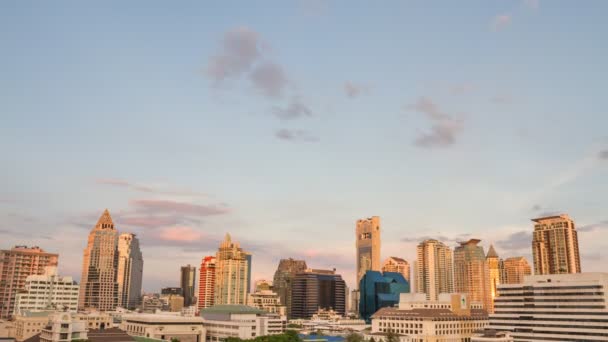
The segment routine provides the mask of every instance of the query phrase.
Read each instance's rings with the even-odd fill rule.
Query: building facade
[[[309,319],[320,309],[332,309],[342,316],[346,315],[345,294],[346,285],[340,274],[335,274],[335,270],[325,270],[307,269],[305,272],[297,273],[293,281],[292,291],[291,312],[293,318],[302,318]]]
[[[414,266],[415,274],[415,292],[426,294],[427,299],[436,300],[440,293],[454,293],[453,268],[453,257],[452,250],[445,244],[437,240],[432,239],[428,239],[417,245],[417,259]]]
[[[248,298],[247,305],[264,311],[286,317],[286,306],[282,305],[279,298],[278,294],[269,289],[267,289],[262,286],[259,286],[254,293],[249,293]]]
[[[199,309],[210,307],[214,305],[215,301],[216,270],[216,256],[205,256],[202,261],[200,267],[199,290],[197,303]]]
[[[48,253],[36,246],[30,248],[26,246],[16,246],[9,250],[0,250],[0,319],[9,318],[15,310],[15,299],[18,292],[24,289],[27,277],[31,275],[39,275],[44,274],[46,266],[57,266],[58,262],[58,254]]]
[[[122,321],[120,325],[120,329],[125,331],[132,336],[138,336],[153,339],[169,341],[173,339],[177,339],[181,342],[202,342],[206,340],[205,330],[203,326],[203,319],[199,317],[186,317],[177,315],[155,314],[128,314],[122,316]]]
[[[509,332],[513,337],[515,341],[561,341],[565,342],[576,341],[608,341],[608,273],[581,273],[573,274],[539,275],[527,276],[522,284],[504,284],[499,286],[495,306],[495,313],[490,316],[490,329]]]
[[[465,242],[461,242],[459,246],[454,249],[454,287],[456,292],[461,293],[467,293],[471,301],[483,303],[485,309],[489,312],[493,312],[493,302],[491,293],[490,272],[488,262],[482,246],[477,245],[481,241],[477,239],[471,239]]]
[[[495,250],[493,245],[491,245],[486,256],[486,260],[488,265],[490,286],[491,299],[494,300],[496,295],[497,287],[501,282],[501,264],[499,256]]]
[[[535,275],[551,274],[580,273],[581,267],[577,231],[573,220],[566,214],[561,215],[544,217],[533,219],[534,225],[534,229],[532,245],[534,262],[534,271]]]
[[[367,271],[361,280],[359,286],[360,296],[359,311],[360,317],[367,322],[371,322],[371,316],[381,308],[394,306],[399,303],[400,294],[410,292],[410,285],[401,273],[393,272],[386,272],[382,273],[377,271]]]
[[[303,260],[297,260],[291,258],[287,259],[281,259],[273,278],[273,289],[278,295],[281,303],[283,303],[286,307],[287,317],[291,319],[291,303],[293,279],[297,273],[304,272],[307,268],[306,262]]]
[[[89,234],[87,246],[84,251],[82,274],[80,286],[79,305],[79,309],[94,309],[104,311],[114,311],[119,304],[119,285],[117,281],[117,272],[119,256],[118,249],[118,233],[107,208],[103,213],[94,227]]]
[[[240,246],[238,242],[233,242],[229,234],[226,234],[225,240],[221,244],[216,256],[216,275],[215,298],[215,304],[246,304],[250,278],[249,274],[248,255]]]
[[[181,267],[181,278],[180,285],[182,289],[184,301],[184,306],[187,307],[195,304],[196,276],[196,267],[189,265]]]
[[[410,266],[408,262],[404,259],[396,257],[388,257],[383,263],[382,268],[382,272],[394,272],[402,274],[409,284],[410,282]]]
[[[247,306],[241,305],[218,305],[201,310],[200,315],[203,320],[203,325],[206,330],[206,341],[213,342],[223,341],[230,337],[237,338],[244,340],[250,340],[262,336],[281,334],[285,332],[287,321],[285,316],[269,314],[261,310]]]
[[[31,275],[26,278],[24,289],[17,294],[15,300],[15,308],[13,314],[16,316],[26,311],[59,310],[71,312],[76,312],[78,308],[79,286],[71,277],[62,277],[57,275],[57,270],[56,266],[47,266],[43,275]]]
[[[75,314],[71,314],[66,312],[57,312],[49,316],[49,320],[45,327],[41,330],[39,340],[41,342],[70,342],[74,340],[87,340],[87,326],[84,322],[76,318]]]
[[[531,267],[528,262],[525,258],[520,256],[521,257],[514,257],[508,258],[504,260],[500,263],[501,281],[502,284],[519,284],[523,283],[525,276],[531,275]]]
[[[143,259],[138,239],[135,234],[127,233],[119,234],[118,245],[118,263],[117,278],[118,288],[119,306],[129,309],[134,309],[141,304],[141,295],[143,271]]]
[[[356,222],[356,255],[357,261],[356,265],[357,285],[367,270],[381,271],[380,257],[381,241],[380,237],[381,233],[380,222],[380,217],[375,216],[365,219],[361,219]]]

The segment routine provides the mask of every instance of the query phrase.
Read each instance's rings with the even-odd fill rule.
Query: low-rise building
[[[201,342],[205,341],[205,330],[203,326],[203,319],[199,317],[185,317],[180,315],[152,314],[143,313],[141,314],[123,314],[120,328],[128,333],[129,335],[155,339],[168,340],[175,338],[182,342]]]
[[[57,312],[49,315],[49,320],[47,324],[40,333],[39,338],[39,342],[70,342],[74,340],[87,340],[87,331],[86,322],[77,319],[76,315],[68,312]]]
[[[0,319],[0,338],[14,338],[15,334],[15,330],[13,321],[6,320],[2,319]]]
[[[106,329],[114,327],[114,315],[110,312],[106,312],[91,311],[87,312],[83,312],[77,313],[76,318],[81,321],[85,321],[87,329]]]
[[[508,332],[492,330],[493,329],[487,329],[483,333],[476,335],[471,338],[471,342],[514,342],[513,338]]]
[[[287,324],[286,317],[268,313],[259,309],[243,305],[217,305],[209,308],[202,309],[200,313],[205,328],[207,333],[206,341],[222,341],[229,337],[235,337],[243,339],[251,339],[260,336],[272,335],[284,333]]]
[[[280,299],[277,293],[274,292],[269,289],[258,288],[255,293],[248,294],[248,300],[247,302],[248,306],[254,307],[260,309],[269,313],[273,313],[282,316],[286,316],[286,307],[280,303]]]
[[[79,285],[70,276],[62,277],[58,275],[56,266],[46,266],[43,275],[31,275],[26,278],[24,288],[16,294],[15,299],[14,316],[18,315],[24,311],[58,310],[63,311],[76,312],[78,308]]]
[[[23,341],[35,335],[39,334],[46,325],[47,325],[50,315],[54,312],[50,311],[25,311],[14,317],[13,326],[14,324],[14,336],[17,342]]]

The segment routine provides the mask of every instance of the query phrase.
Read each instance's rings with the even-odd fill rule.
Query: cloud
[[[167,213],[172,214],[178,214],[198,216],[200,217],[225,214],[229,212],[229,209],[224,207],[202,205],[166,200],[142,199],[138,200],[133,200],[129,203],[136,208],[136,210],[143,212],[159,214]]]
[[[456,137],[463,129],[463,120],[443,119],[432,125],[431,130],[420,135],[414,142],[416,146],[423,147],[446,147],[455,143]]]
[[[200,239],[203,235],[203,233],[192,228],[193,227],[181,226],[175,227],[170,227],[162,229],[160,236],[161,239],[169,241],[181,241],[179,242],[196,240]]]
[[[475,87],[472,84],[468,83],[464,83],[462,84],[458,84],[454,85],[450,88],[450,92],[454,95],[462,95],[470,93],[474,90]]]
[[[369,88],[366,86],[361,84],[357,84],[350,81],[346,81],[344,85],[344,89],[345,93],[349,98],[353,99],[358,97],[361,95],[366,94],[369,92]]]
[[[512,17],[508,14],[501,14],[493,18],[492,23],[492,29],[495,31],[499,31],[505,28],[510,25],[512,21]]]
[[[411,243],[419,243],[426,240],[433,239],[446,243],[450,242],[455,243],[462,241],[465,241],[471,238],[471,234],[459,234],[455,236],[451,237],[444,235],[439,234],[437,235],[430,235],[416,236],[412,237],[412,236],[405,237],[401,239],[402,242]]]
[[[250,74],[249,77],[255,88],[267,97],[281,97],[284,91],[284,89],[289,83],[284,71],[280,65],[273,62],[264,62],[264,63],[257,65]]]
[[[137,227],[148,228],[153,228],[164,227],[178,224],[183,223],[187,220],[182,216],[175,215],[167,216],[129,216],[117,215],[115,220],[117,224]]]
[[[599,222],[583,226],[577,228],[577,231],[582,232],[589,232],[596,231],[602,229],[607,229],[608,227],[608,220],[604,220]]]
[[[261,51],[260,47],[261,43],[260,38],[258,33],[246,27],[238,27],[226,32],[222,40],[220,51],[210,59],[205,72],[207,76],[213,80],[216,85],[218,85],[227,79],[239,77],[251,69],[254,64],[261,56]]]
[[[542,210],[542,206],[538,204],[536,204],[532,206],[531,210],[534,211],[538,211]]]
[[[604,150],[603,150],[598,153],[598,156],[600,160],[608,160],[608,149]]]
[[[505,239],[497,241],[496,245],[504,249],[509,250],[518,250],[527,249],[531,248],[532,238],[532,232],[528,231],[519,231],[511,234]]]
[[[540,6],[540,0],[523,0],[523,2],[524,6],[528,8],[533,10],[537,10]]]
[[[306,104],[302,103],[299,99],[295,98],[291,100],[291,101],[287,107],[283,108],[276,106],[272,107],[272,111],[274,115],[281,119],[286,120],[294,119],[306,116],[312,116],[312,112],[310,108]]]
[[[406,107],[407,109],[426,114],[429,118],[435,120],[439,120],[449,118],[449,115],[443,112],[439,109],[437,104],[430,99],[423,96],[424,97],[419,97],[415,103],[410,105]]]
[[[0,229],[0,235],[7,235],[11,237],[19,237],[31,239],[32,238],[39,238],[47,240],[52,240],[53,238],[49,236],[44,235],[40,235],[39,232],[31,233],[27,233],[23,231],[23,229],[17,230],[19,231],[4,229]]]
[[[302,130],[279,129],[275,134],[277,138],[282,140],[294,142],[315,142],[319,141],[319,138],[313,135],[306,131]]]
[[[152,193],[156,194],[174,196],[183,196],[202,197],[206,196],[205,194],[193,191],[185,190],[181,190],[169,189],[165,190],[150,186],[147,186],[130,182],[126,180],[117,178],[104,178],[100,179],[96,179],[94,183],[101,185],[107,185],[125,189],[148,193]]]

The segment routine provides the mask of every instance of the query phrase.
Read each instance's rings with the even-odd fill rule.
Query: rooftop
[[[471,319],[488,319],[488,314],[485,310],[477,309],[470,309],[471,315],[458,315],[448,309],[431,308],[433,309],[425,308],[416,308],[408,310],[403,310],[395,308],[387,308],[389,307],[378,310],[371,318],[377,318],[381,316],[402,317],[429,318],[433,319],[436,318],[464,319],[462,320]]]
[[[127,314],[122,316],[123,321],[151,323],[163,322],[168,323],[202,323],[203,319],[200,317],[192,317],[177,315],[153,314],[141,313],[136,314]]]
[[[108,329],[90,329],[87,334],[87,340],[90,342],[131,342],[135,341],[135,338],[129,335],[124,331],[118,328],[110,328]]]
[[[206,313],[210,314],[214,313],[227,314],[261,314],[266,312],[253,307],[243,305],[217,305],[207,308],[201,310],[201,315]]]
[[[540,223],[542,221],[546,220],[559,219],[563,219],[570,220],[570,219],[569,215],[565,214],[560,214],[556,215],[546,216],[542,217],[530,219],[534,222]]]

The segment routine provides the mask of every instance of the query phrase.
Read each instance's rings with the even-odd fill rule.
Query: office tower
[[[371,316],[381,308],[394,306],[399,303],[400,293],[410,293],[410,286],[408,282],[401,273],[393,272],[386,272],[382,273],[377,271],[367,271],[361,280],[359,286],[360,296],[359,311],[360,317],[370,324]]]
[[[521,257],[513,257],[502,260],[501,267],[501,284],[519,284],[523,283],[525,276],[531,275],[531,267],[528,262],[525,258],[520,256]]]
[[[215,298],[215,304],[238,304],[245,305],[247,300],[247,289],[249,278],[248,272],[249,268],[248,262],[249,254],[243,251],[238,242],[233,242],[229,234],[226,234],[225,240],[221,244],[216,256],[216,275]]]
[[[82,275],[80,284],[79,309],[95,309],[101,311],[111,311],[115,310],[119,303],[119,285],[117,281],[117,272],[119,256],[118,249],[118,234],[108,210],[106,209],[101,216],[95,226],[91,231],[88,238],[88,244],[84,251]]]
[[[79,285],[70,276],[63,277],[58,275],[56,266],[46,266],[42,275],[33,275],[27,276],[24,287],[15,297],[15,301],[14,316],[24,315],[26,311],[61,310],[71,312],[76,312],[78,308]]]
[[[183,293],[184,301],[183,306],[188,307],[195,304],[196,275],[196,267],[189,265],[181,267],[181,278],[180,285],[182,289]]]
[[[460,242],[460,246],[456,247],[454,251],[454,284],[455,292],[462,293],[467,293],[472,301],[483,303],[485,309],[489,312],[493,312],[493,303],[491,293],[490,272],[486,256],[482,247],[477,245],[481,240],[475,239],[471,239],[465,242]]]
[[[140,304],[141,296],[143,269],[143,259],[138,239],[135,234],[127,233],[119,234],[118,245],[118,269],[117,274],[119,306],[129,309],[134,309]]]
[[[581,273],[581,268],[577,233],[574,222],[568,215],[564,215],[551,216],[532,219],[533,223],[535,221],[532,245],[534,262],[534,273],[537,275],[548,274]]]
[[[576,274],[542,275],[526,276],[522,284],[503,284],[498,287],[498,296],[495,303],[495,313],[490,316],[489,329],[510,332],[515,341],[608,341],[608,273],[580,273]]]
[[[346,285],[341,276],[335,273],[335,270],[327,270],[307,269],[306,271],[296,274],[293,280],[291,314],[294,319],[298,318],[309,319],[320,309],[332,309],[338,314],[343,316],[346,314],[345,307],[345,291]]]
[[[414,266],[415,274],[415,288],[417,293],[425,293],[428,300],[437,300],[439,293],[454,293],[452,250],[443,243],[433,239],[422,241],[417,247],[417,259]]]
[[[273,289],[279,296],[281,303],[287,307],[287,317],[291,319],[291,308],[292,286],[293,280],[296,274],[303,272],[308,268],[304,260],[295,260],[291,258],[288,259],[281,259],[273,278]]]
[[[488,265],[490,281],[491,295],[492,301],[496,295],[497,286],[501,283],[500,278],[501,274],[500,265],[500,261],[499,257],[494,248],[491,244],[486,256],[486,260]]]
[[[213,306],[215,302],[216,269],[216,256],[207,256],[202,259],[200,268],[199,289],[198,304],[198,308],[201,309]]]
[[[251,291],[251,286],[252,282],[251,278],[252,274],[252,254],[250,253],[245,252],[245,258],[247,262],[248,267],[247,274],[248,275],[247,280],[247,293],[250,293]]]
[[[13,314],[15,307],[15,297],[18,292],[24,288],[28,276],[33,275],[42,275],[45,271],[45,267],[50,266],[57,266],[58,262],[58,254],[48,253],[36,246],[29,248],[26,246],[16,246],[9,250],[0,250],[0,318],[4,319],[9,317]]]
[[[410,267],[409,263],[405,260],[401,258],[395,257],[388,257],[383,263],[382,272],[396,272],[402,274],[409,284],[410,282]]]
[[[356,255],[357,259],[356,270],[357,277],[356,282],[358,283],[367,270],[381,271],[380,258],[380,250],[381,246],[380,237],[380,217],[374,216],[366,219],[361,219],[356,222]]]

